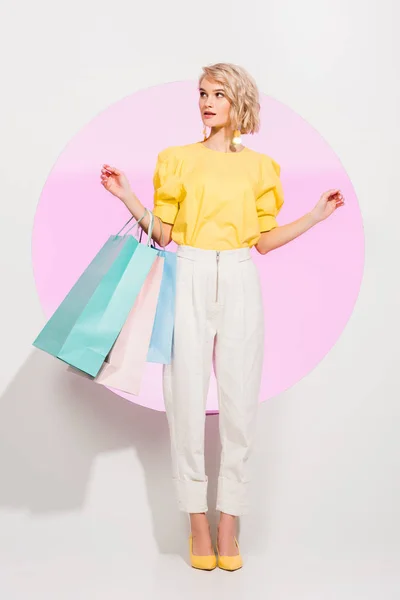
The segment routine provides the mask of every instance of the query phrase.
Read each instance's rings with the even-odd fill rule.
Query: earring
[[[204,126],[203,131],[203,141],[206,141],[207,139],[207,130],[206,126]]]
[[[234,131],[233,136],[232,143],[235,145],[240,145],[242,144],[241,133],[238,129]]]

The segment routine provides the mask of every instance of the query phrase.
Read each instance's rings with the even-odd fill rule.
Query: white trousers
[[[218,483],[217,510],[234,515],[246,514],[248,510],[249,459],[254,438],[263,360],[264,338],[264,322],[261,289],[258,273],[248,248],[224,251],[204,250],[180,245],[177,250],[177,273],[176,304],[173,349],[171,364],[164,366],[163,393],[171,440],[172,470],[179,509],[189,513],[206,512],[208,479],[205,473],[204,442],[206,405],[212,363],[216,374],[219,408],[219,428],[222,451]]]

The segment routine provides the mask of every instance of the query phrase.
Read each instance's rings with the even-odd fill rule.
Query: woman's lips
[[[208,111],[204,113],[203,114],[204,118],[210,118],[216,115],[214,114],[216,113],[212,113]]]

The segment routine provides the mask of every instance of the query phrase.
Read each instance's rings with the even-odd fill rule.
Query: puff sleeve
[[[154,215],[159,217],[164,222],[173,225],[177,215],[182,194],[182,185],[177,174],[178,160],[173,146],[164,150],[158,154],[156,167],[153,178],[154,192],[154,207],[153,211]]]
[[[269,231],[278,226],[276,218],[284,202],[284,196],[282,184],[280,178],[280,165],[271,158],[266,156],[262,171],[262,189],[256,200],[257,212],[260,230],[261,233]]]

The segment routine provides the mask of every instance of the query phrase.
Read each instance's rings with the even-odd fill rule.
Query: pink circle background
[[[353,187],[340,161],[326,142],[308,123],[286,106],[267,96],[261,95],[261,130],[256,136],[244,136],[244,143],[249,147],[270,155],[281,165],[281,174],[285,195],[285,203],[277,220],[282,225],[296,219],[313,208],[323,190],[340,187],[347,203],[328,219],[289,244],[264,256],[253,253],[262,280],[266,321],[265,363],[260,398],[261,402],[289,388],[312,370],[336,342],[351,315],[360,288],[364,262],[364,240],[361,215]],[[109,235],[118,231],[130,215],[120,201],[104,190],[100,183],[100,167],[105,163],[116,166],[126,173],[135,192],[146,206],[152,208],[152,177],[158,152],[168,146],[190,143],[202,139],[202,125],[197,106],[198,98],[197,81],[164,84],[137,92],[104,110],[82,129],[68,144],[53,167],[42,192],[35,217],[32,242],[34,275],[41,304],[48,319]],[[121,396],[143,406],[163,412],[161,365],[147,364],[140,397],[115,391]],[[212,375],[207,406],[207,412],[218,412],[218,402],[215,381]]]

